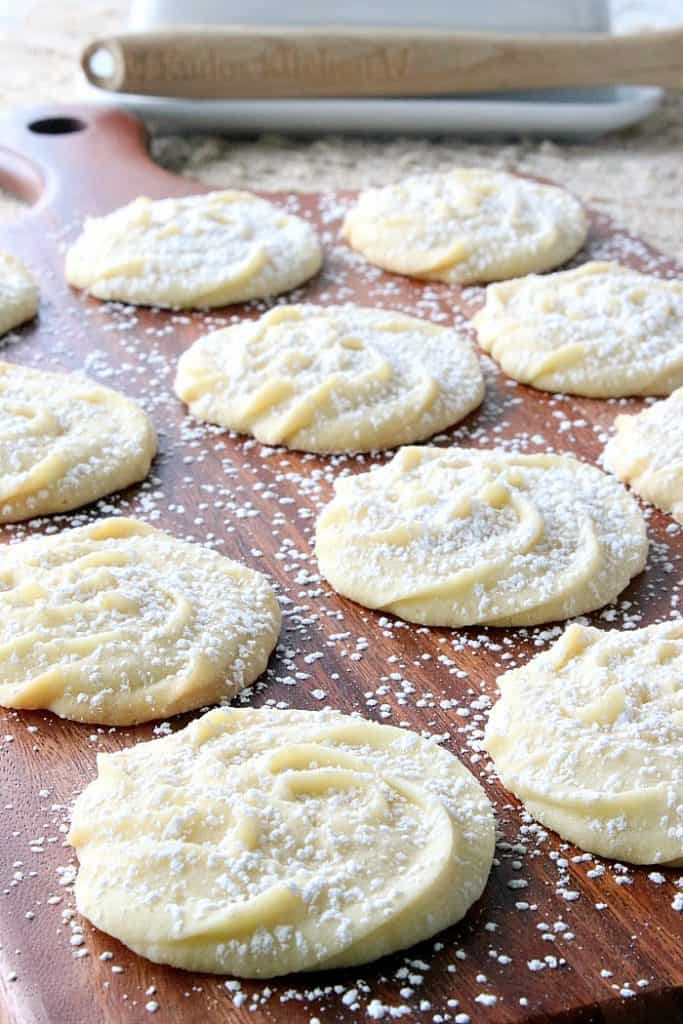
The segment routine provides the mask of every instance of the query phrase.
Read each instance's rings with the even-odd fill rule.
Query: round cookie
[[[76,848],[80,864],[75,890],[78,910],[98,927],[150,959],[190,970],[265,978],[300,971],[356,966],[419,942],[460,920],[485,887],[494,851],[493,811],[479,783],[450,752],[414,733],[330,711],[225,708],[212,711],[174,735],[98,757],[98,776],[76,800],[68,842]]]
[[[502,781],[540,822],[558,832],[562,838],[598,855],[639,864],[683,864],[683,622],[675,621],[630,631],[602,631],[573,623],[551,649],[498,679],[502,695],[490,714],[484,741]]]
[[[564,455],[519,455],[499,450],[423,447],[401,449],[387,466],[361,474],[336,479],[334,500],[320,513],[316,528],[316,552],[320,570],[337,592],[370,608],[386,611],[413,622],[436,626],[491,625],[533,625],[582,614],[610,603],[645,565],[648,546],[644,521],[636,502],[619,483],[596,468]]]
[[[683,282],[654,278],[612,262],[590,262],[577,268],[541,277],[533,276],[488,287],[485,306],[473,319],[480,344],[510,377],[541,390],[601,398],[634,395],[665,395],[683,384]]]
[[[97,384],[83,376],[32,369],[7,362],[0,362],[0,522],[14,522],[37,516],[74,509],[141,480],[147,475],[157,448],[156,433],[150,420],[138,405],[118,392]]]
[[[676,390],[668,399],[658,402],[637,415],[620,415],[615,420],[616,432],[604,448],[603,459],[605,467],[630,486],[639,495],[670,514],[679,522],[683,522],[683,387]]]
[[[266,577],[199,545],[187,543],[132,519],[109,518],[84,527],[0,548],[0,705],[16,708],[47,708],[61,717],[83,722],[123,726],[180,713],[232,697],[262,673],[278,637],[281,612]]]
[[[363,192],[344,220],[343,236],[353,248],[362,253],[369,262],[390,271],[424,279],[444,281],[451,284],[478,284],[551,269],[571,258],[583,246],[587,233],[587,219],[580,201],[561,188],[482,168],[455,168],[447,172],[411,177],[399,183]]]
[[[308,222],[251,193],[235,191],[216,191],[211,193],[156,200],[141,197],[105,216],[87,220],[82,233],[66,254],[66,281],[100,299],[171,308],[213,307],[276,295],[302,284],[320,270],[323,255],[315,232]]]
[[[38,308],[39,292],[36,282],[21,260],[6,252],[0,250],[0,336],[34,317]]]
[[[484,391],[483,377],[470,341],[457,331],[391,311],[350,306],[301,306],[276,306],[257,321],[248,320],[198,339],[180,358],[175,386],[176,393],[198,418],[255,436],[259,441],[312,452],[367,451],[425,439],[457,422],[481,402]]]

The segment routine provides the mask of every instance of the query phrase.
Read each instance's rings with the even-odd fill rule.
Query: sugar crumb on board
[[[456,632],[410,626],[387,615],[368,613],[338,599],[319,575],[311,547],[315,516],[329,498],[334,478],[385,463],[390,453],[320,459],[271,448],[183,417],[171,390],[179,330],[197,334],[237,321],[238,313],[161,314],[115,304],[104,307],[78,299],[64,310],[57,301],[47,323],[50,368],[73,368],[86,346],[85,373],[136,398],[160,427],[161,452],[147,480],[133,491],[109,497],[84,510],[6,529],[13,543],[36,531],[51,533],[109,514],[132,514],[267,572],[275,582],[285,618],[280,643],[266,674],[240,695],[237,702],[311,708],[335,707],[342,692],[351,712],[414,729],[455,751],[495,797],[500,827],[492,883],[507,890],[506,902],[489,900],[474,921],[368,968],[316,980],[292,978],[263,983],[208,978],[196,986],[182,979],[187,1005],[223,1005],[277,1016],[277,1006],[298,1003],[310,1024],[340,1019],[413,1020],[478,1024],[515,1002],[532,1012],[540,1005],[542,977],[557,976],[556,985],[578,983],[573,951],[593,944],[605,918],[621,913],[633,891],[647,894],[675,928],[683,908],[683,881],[672,872],[619,867],[565,845],[502,794],[481,743],[487,712],[496,697],[494,677],[548,647],[562,633],[561,625],[505,630],[475,628]],[[18,757],[15,748],[26,741],[48,767],[34,779],[29,821],[10,836],[14,867],[0,885],[3,900],[21,895],[22,918],[35,930],[47,929],[77,970],[93,973],[93,961],[102,967],[96,981],[162,1020],[169,991],[164,981],[152,986],[160,969],[141,961],[132,972],[108,946],[112,942],[77,918],[71,896],[76,864],[62,847],[69,806],[84,777],[46,789],[58,724],[47,715],[9,715],[0,757]],[[531,400],[527,389],[501,378],[491,359],[482,359],[489,390],[481,411],[433,443],[479,447],[499,445],[509,451],[580,451],[595,463],[615,414],[643,406],[638,400],[604,403],[595,421],[584,410],[597,407],[563,395],[538,397],[532,423],[523,422]],[[319,302],[353,301],[358,278],[372,303],[442,322],[467,323],[441,287],[426,285],[406,296],[403,283],[379,273],[335,241],[341,207],[330,196],[322,202],[329,266],[317,287]],[[592,619],[601,628],[631,629],[653,620],[653,598],[658,598],[656,620],[680,615],[681,556],[680,529],[652,513],[650,558],[644,576],[623,596]],[[591,980],[608,997],[630,999],[657,982],[637,953],[604,943],[595,954]],[[590,256],[640,260],[654,273],[669,272],[641,243],[621,234],[594,245]],[[91,776],[96,752],[133,742],[131,730],[88,729],[83,759]],[[3,357],[42,366],[47,356],[15,334],[1,344]],[[28,948],[2,953],[8,981],[22,980]],[[147,735],[167,735],[182,723],[156,722]],[[481,302],[482,289],[471,288],[462,297],[473,305]],[[256,314],[272,304],[258,301],[249,307]],[[524,931],[524,953],[519,950],[518,933]],[[296,198],[287,204],[300,213]]]

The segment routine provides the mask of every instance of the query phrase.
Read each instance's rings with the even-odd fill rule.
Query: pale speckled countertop
[[[352,188],[388,182],[414,172],[460,164],[482,164],[541,175],[567,185],[591,205],[606,212],[672,257],[683,260],[683,95],[669,95],[661,109],[640,126],[588,144],[560,145],[551,142],[473,143],[454,136],[436,139],[395,138],[387,139],[327,137],[314,140],[295,140],[272,136],[253,139],[166,136],[153,139],[153,152],[160,162],[174,170],[188,173],[212,185],[277,189],[316,190],[332,187]],[[4,14],[0,3],[0,104],[3,109],[43,102],[83,100],[85,90],[76,59],[85,40],[123,26],[127,4],[124,0],[44,0],[22,5],[25,15]],[[0,217],[14,216],[19,203],[0,192]]]

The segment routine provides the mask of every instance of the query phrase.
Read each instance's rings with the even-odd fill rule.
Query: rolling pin
[[[123,93],[194,99],[421,96],[631,83],[683,88],[683,28],[623,35],[600,33],[556,34],[513,34],[394,28],[220,26],[216,27],[187,26],[175,30],[114,35],[93,41],[83,52],[82,65],[89,82],[101,88]]]

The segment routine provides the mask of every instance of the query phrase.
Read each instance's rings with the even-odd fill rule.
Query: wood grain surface
[[[482,780],[496,807],[502,841],[486,892],[464,921],[432,941],[360,969],[235,985],[223,978],[190,974],[146,962],[74,915],[70,885],[76,860],[64,841],[70,803],[94,774],[96,752],[114,750],[153,736],[155,726],[114,730],[75,725],[44,713],[0,712],[0,787],[2,799],[0,862],[0,1020],[6,1024],[85,1024],[91,1022],[310,1022],[390,1020],[494,1024],[683,1021],[682,914],[672,907],[682,870],[663,870],[660,876],[587,857],[534,824],[497,782],[477,743],[500,671],[525,661],[558,635],[561,628],[441,630],[408,626],[341,599],[318,576],[310,545],[316,511],[329,499],[335,475],[363,470],[389,456],[323,458],[271,449],[190,420],[170,389],[177,356],[206,329],[264,309],[259,303],[209,313],[177,314],[98,303],[68,289],[62,275],[63,251],[87,215],[103,213],[141,193],[156,197],[203,191],[203,185],[167,174],[148,160],[142,128],[121,113],[82,109],[32,111],[5,124],[0,155],[0,180],[37,204],[21,221],[0,227],[0,245],[23,257],[41,280],[40,316],[2,342],[0,357],[31,366],[80,369],[142,401],[161,434],[161,453],[147,482],[76,513],[1,529],[3,542],[114,513],[137,514],[178,535],[192,537],[269,574],[279,588],[285,615],[281,642],[265,677],[242,699],[305,708],[335,707],[436,735]],[[643,401],[595,401],[540,394],[507,380],[484,358],[488,389],[483,407],[435,443],[567,451],[595,463],[617,411],[640,409]],[[295,295],[323,303],[355,301],[391,307],[444,323],[463,324],[482,301],[482,289],[418,283],[369,268],[338,240],[339,221],[350,194],[271,196],[319,225],[327,254],[323,273]],[[641,625],[669,617],[677,609],[683,540],[669,518],[647,507],[651,548],[647,568],[612,608],[591,618],[600,627]],[[595,214],[588,248],[578,256],[611,256],[661,276],[677,275],[679,268]],[[179,728],[192,715],[161,728]]]

